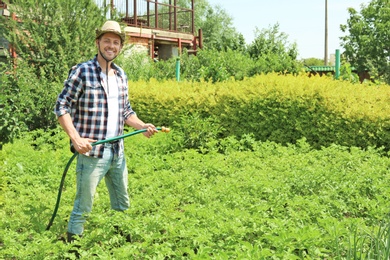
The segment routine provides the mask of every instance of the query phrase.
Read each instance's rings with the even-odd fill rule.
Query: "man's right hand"
[[[81,138],[81,137],[71,141],[72,142],[73,146],[76,151],[81,154],[85,154],[91,151],[92,147],[91,143],[98,141],[93,139],[87,138]]]

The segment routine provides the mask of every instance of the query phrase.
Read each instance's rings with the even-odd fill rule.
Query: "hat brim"
[[[121,39],[122,45],[125,41],[125,33],[118,33],[117,31],[109,30],[104,30],[96,29],[96,39],[100,38],[103,34],[108,33],[113,33],[119,36]]]

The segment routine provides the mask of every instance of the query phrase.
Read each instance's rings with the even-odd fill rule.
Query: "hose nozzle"
[[[168,133],[169,131],[170,133],[170,129],[165,127],[161,127],[161,131],[164,132]]]

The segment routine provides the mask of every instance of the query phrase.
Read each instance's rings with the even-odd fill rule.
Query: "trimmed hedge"
[[[294,143],[298,140],[304,138],[314,147],[328,146],[333,143],[346,146],[367,147],[383,147],[388,151],[390,142],[390,89],[388,85],[376,86],[337,81],[327,77],[309,77],[303,74],[298,76],[288,75],[267,74],[245,79],[241,81],[231,81],[218,83],[204,82],[179,82],[171,81],[159,82],[155,81],[130,83],[130,95],[134,109],[141,118],[156,125],[174,126],[181,129],[188,128],[189,124],[196,125],[198,120],[212,120],[214,126],[218,128],[217,136],[224,137],[233,135],[239,137],[250,133],[258,140],[268,140],[283,144]],[[194,122],[182,121],[189,116],[194,117]]]

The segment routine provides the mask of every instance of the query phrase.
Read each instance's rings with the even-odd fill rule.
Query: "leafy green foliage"
[[[4,36],[16,49],[17,54],[19,58],[25,60],[33,69],[38,78],[46,78],[52,81],[58,82],[62,82],[67,74],[69,68],[77,63],[89,58],[94,54],[95,48],[94,43],[95,33],[95,29],[103,23],[104,18],[104,11],[98,8],[94,1],[90,0],[50,0],[42,2],[38,2],[34,0],[14,0],[9,7],[9,12],[17,14],[17,20],[9,19],[6,17],[0,17],[2,25],[5,25],[0,28],[0,34]]]
[[[256,140],[273,141],[283,144],[295,143],[302,138],[306,138],[308,143],[317,148],[330,145],[334,143],[346,146],[355,146],[364,148],[369,146],[384,147],[387,151],[390,141],[388,133],[389,125],[389,87],[385,85],[374,86],[362,84],[353,84],[346,81],[336,81],[331,78],[323,77],[308,77],[304,74],[296,76],[286,75],[268,74],[249,78],[239,81],[232,81],[214,83],[210,82],[178,82],[168,81],[156,83],[156,81],[131,83],[130,88],[133,108],[145,120],[160,125],[186,124],[184,118],[194,116],[193,124],[203,122],[194,118],[208,120],[212,118],[213,122],[218,122],[219,129],[218,136],[223,137],[236,136],[240,138],[247,134],[252,134]]]
[[[275,24],[267,29],[259,30],[257,27],[254,41],[249,45],[248,50],[250,57],[256,61],[256,65],[253,70],[252,75],[263,73],[276,72],[286,72],[295,73],[299,72],[301,67],[299,63],[296,59],[298,54],[296,44],[289,44],[287,35],[279,30],[279,24]]]
[[[345,62],[341,65],[340,70],[340,79],[343,80],[348,81],[354,83],[359,83],[359,76],[355,73],[352,70],[352,68],[350,64]]]
[[[174,122],[173,128],[178,129],[178,135],[182,135],[182,142],[183,146],[187,149],[200,149],[205,151],[209,151],[210,145],[214,145],[217,143],[213,142],[221,135],[222,131],[220,124],[217,120],[211,117],[203,118],[197,113],[194,114],[186,115],[182,115],[179,122]]]
[[[349,34],[341,38],[343,47],[345,48],[345,54],[349,62],[360,71],[368,70],[372,78],[376,80],[381,80],[390,84],[390,49],[389,40],[390,34],[389,30],[390,22],[390,5],[388,0],[373,0],[366,6],[362,6],[360,13],[353,8],[349,8],[349,18],[346,25],[341,25],[341,30],[344,32]]]
[[[36,129],[48,129],[56,127],[56,120],[53,111],[55,101],[70,67],[85,59],[89,59],[93,56],[95,49],[94,45],[95,29],[104,20],[103,11],[99,9],[92,0],[52,0],[46,1],[18,0],[9,5],[10,11],[17,14],[17,21],[0,15],[0,34],[16,48],[18,58],[11,63],[2,63],[0,68],[1,76],[0,98],[1,102],[0,119],[0,144],[9,142],[22,133]]]
[[[252,72],[255,65],[254,61],[248,56],[239,51],[234,51],[229,49],[225,51],[218,51],[205,49],[199,50],[196,56],[185,53],[180,56],[180,76],[181,80],[195,81],[210,80],[213,82],[218,82],[227,81],[231,79],[242,80],[246,77],[249,77]],[[161,81],[174,79],[176,71],[176,62],[177,58],[172,58],[168,60],[162,60],[158,62],[154,62],[144,53],[138,53],[134,52],[130,55],[120,57],[117,61],[127,73],[128,77],[131,81],[146,80],[153,78]]]
[[[232,78],[236,80],[241,80],[248,76],[253,65],[253,61],[247,56],[238,51],[234,51],[230,50],[217,52],[210,50],[199,51],[198,56],[191,58],[199,61],[197,63],[193,62],[189,65],[184,63],[183,69],[183,73],[185,77],[188,75],[188,78],[193,80],[194,79],[198,81],[203,80],[210,80],[213,82],[219,82],[226,81]],[[196,63],[199,66],[197,67],[195,66]],[[189,61],[185,59],[184,62]],[[190,71],[186,71],[187,68]],[[197,76],[199,78],[194,78]]]
[[[0,96],[2,109],[0,111],[0,144],[9,142],[22,133],[36,129],[44,129],[53,128],[56,124],[56,119],[52,111],[55,101],[56,95],[61,87],[61,83],[54,82],[45,77],[38,78],[35,73],[34,68],[30,67],[25,60],[19,60],[17,69],[12,73],[4,73],[2,76],[2,87],[0,90]]]
[[[116,58],[115,63],[122,67],[126,73],[129,80],[131,81],[148,80],[153,77],[154,73],[154,69],[153,62],[145,51],[138,51],[133,44],[129,46],[125,46],[123,51],[121,55]]]
[[[324,60],[316,58],[306,58],[308,59],[303,59],[302,61],[305,66],[323,66],[324,64]]]
[[[242,51],[246,50],[244,36],[236,31],[232,24],[232,19],[221,6],[217,6],[213,7],[207,6],[204,11],[205,12],[204,17],[198,17],[201,19],[197,22],[198,28],[202,28],[203,36],[203,42],[205,48],[219,51],[234,50]]]
[[[175,128],[168,134],[160,133],[148,140],[140,134],[124,140],[129,173],[129,190],[132,202],[131,208],[124,214],[111,211],[108,193],[103,184],[98,187],[93,211],[88,220],[83,238],[77,242],[81,258],[120,259],[196,259],[267,259],[271,257],[281,259],[353,259],[354,249],[357,255],[366,256],[387,248],[385,244],[379,249],[375,241],[387,237],[382,226],[388,212],[389,158],[372,148],[365,150],[334,145],[320,150],[314,149],[302,138],[296,145],[282,146],[273,142],[258,142],[248,135],[240,139],[232,137],[220,140],[221,145],[216,145],[215,149],[203,154],[191,149],[176,149],[186,140],[175,138],[182,133]],[[61,172],[71,154],[67,149],[68,139],[63,131],[54,134],[41,131],[24,137],[4,146],[0,154],[1,188],[0,193],[6,200],[2,200],[0,246],[0,254],[6,259],[60,259],[73,256],[68,252],[72,247],[61,240],[65,234],[68,216],[72,208],[75,189],[74,166],[70,169],[65,184],[58,214],[50,231],[44,231],[53,211]],[[126,243],[125,238],[116,233],[113,226],[118,225],[132,236],[132,243]]]

